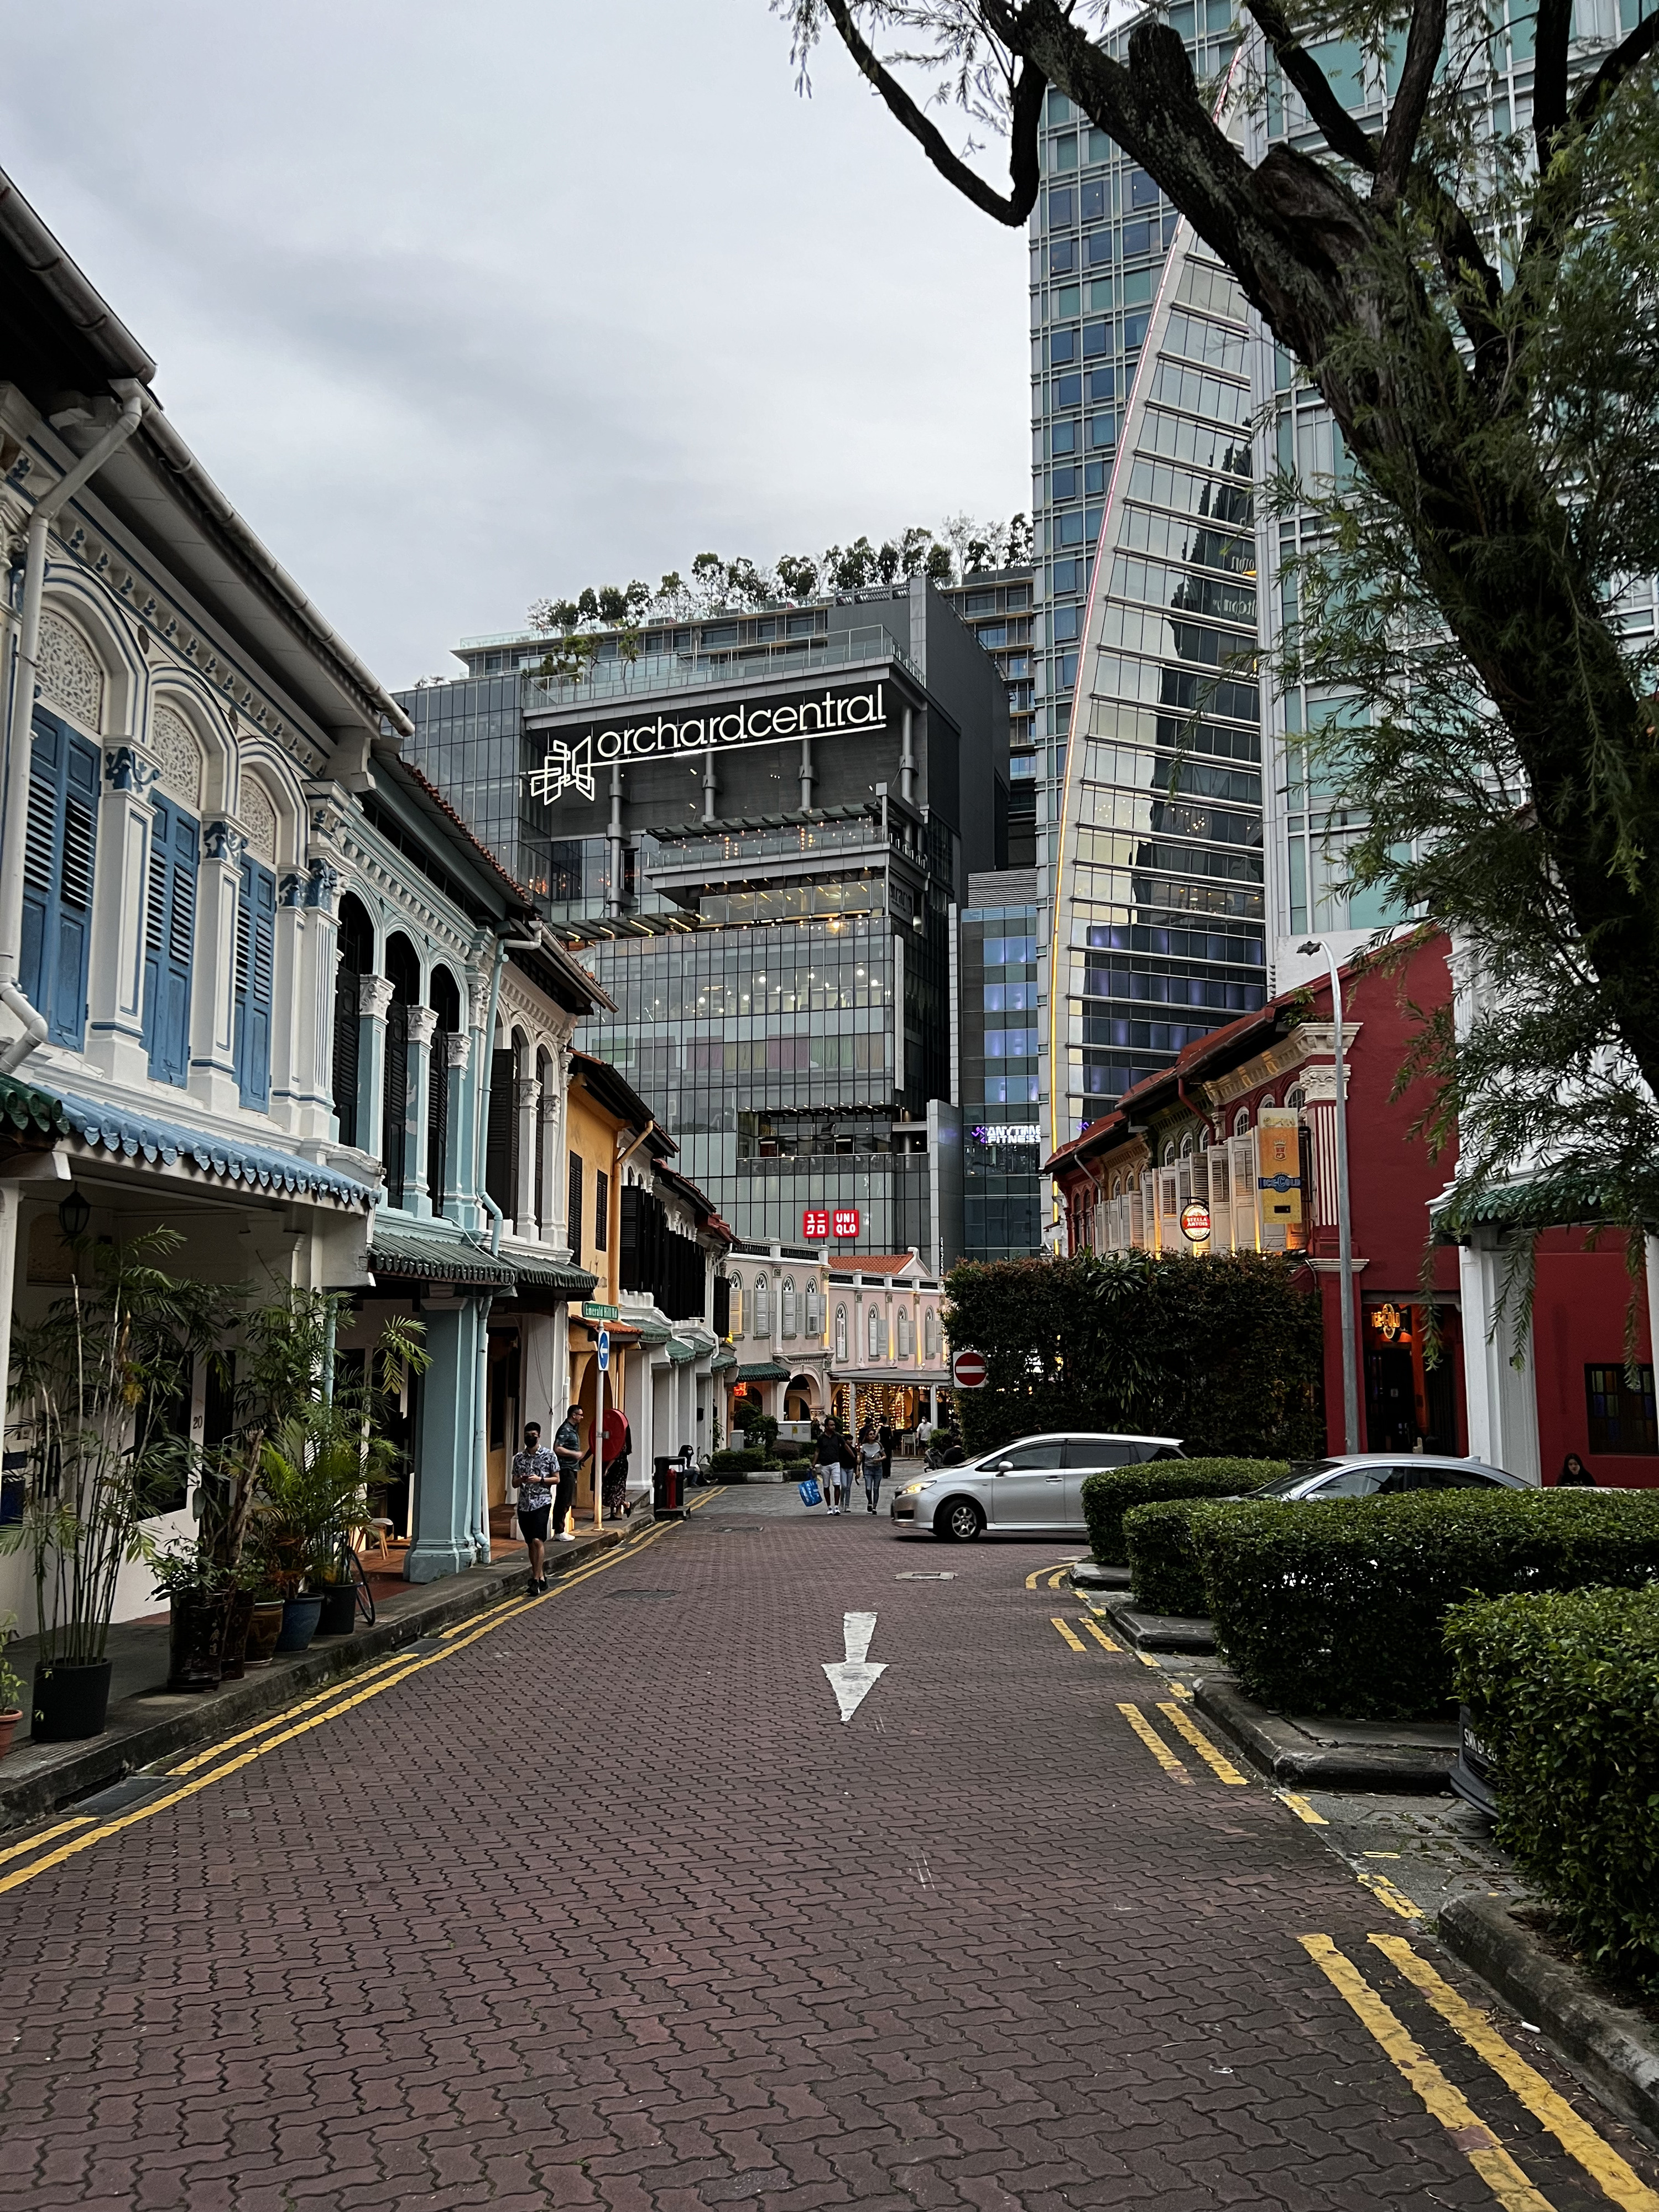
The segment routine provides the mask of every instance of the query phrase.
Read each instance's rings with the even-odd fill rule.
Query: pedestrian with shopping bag
[[[830,1516],[839,1513],[842,1487],[841,1439],[836,1423],[831,1419],[825,1422],[817,1444],[815,1457],[817,1481]]]

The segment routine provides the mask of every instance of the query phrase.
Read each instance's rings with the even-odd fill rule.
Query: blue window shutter
[[[235,965],[234,1061],[241,1103],[259,1111],[268,1109],[270,1093],[270,1053],[274,973],[276,888],[275,874],[246,855],[240,863]]]
[[[38,708],[34,711],[26,842],[20,981],[26,995],[46,1018],[51,1042],[78,1048],[84,1035],[100,759],[99,750],[57,718]]]
[[[153,800],[154,818],[149,866],[146,886],[143,1028],[151,1078],[181,1086],[187,1081],[189,1054],[189,1022],[199,852],[199,825],[173,802],[158,794]]]

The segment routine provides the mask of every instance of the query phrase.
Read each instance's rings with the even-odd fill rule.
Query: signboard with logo
[[[987,1367],[984,1355],[975,1348],[965,1347],[953,1353],[951,1366],[952,1382],[959,1389],[975,1389],[985,1386],[987,1376]]]
[[[880,683],[830,688],[780,702],[704,705],[700,702],[675,702],[670,710],[646,708],[632,720],[627,704],[613,718],[547,734],[544,764],[526,775],[530,795],[550,805],[571,791],[592,802],[599,792],[599,772],[617,765],[744,747],[882,730],[887,726],[886,684]]]
[[[1292,1109],[1263,1108],[1259,1111],[1257,1133],[1259,1203],[1262,1220],[1297,1226],[1302,1221],[1302,1189],[1299,1115]]]
[[[1186,1202],[1182,1208],[1179,1218],[1182,1233],[1191,1243],[1195,1244],[1206,1242],[1211,1236],[1212,1222],[1210,1208],[1205,1201],[1194,1199]]]
[[[805,1208],[801,1215],[803,1242],[856,1241],[860,1232],[861,1212],[856,1208]]]

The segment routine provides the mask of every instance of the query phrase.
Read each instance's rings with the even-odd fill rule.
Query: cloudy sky
[[[834,52],[820,53],[810,101],[796,96],[785,28],[756,0],[1,0],[0,162],[161,365],[156,387],[180,430],[246,518],[392,685],[447,668],[455,638],[514,626],[533,597],[683,567],[701,549],[765,559],[960,512],[1004,515],[1029,501],[1024,242],[957,200]]]

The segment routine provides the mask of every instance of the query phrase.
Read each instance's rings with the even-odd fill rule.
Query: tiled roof
[[[70,1134],[72,1127],[60,1102],[47,1093],[9,1076],[0,1077],[0,1121],[20,1133],[33,1133],[51,1138]]]
[[[908,1251],[902,1255],[855,1255],[842,1263],[848,1272],[884,1274],[896,1274],[913,1264],[921,1268],[921,1263],[917,1255]]]
[[[793,1370],[775,1360],[744,1364],[737,1366],[737,1380],[742,1382],[774,1381],[788,1382]]]
[[[207,1174],[263,1189],[308,1197],[325,1197],[342,1205],[367,1206],[374,1202],[374,1188],[331,1169],[290,1153],[120,1107],[60,1092],[43,1095],[55,1099],[73,1133],[88,1146],[115,1154],[172,1166],[182,1159]]]
[[[390,1218],[378,1212],[371,1224],[368,1265],[375,1273],[428,1281],[459,1281],[479,1285],[513,1285],[519,1271],[508,1261],[455,1237]]]

